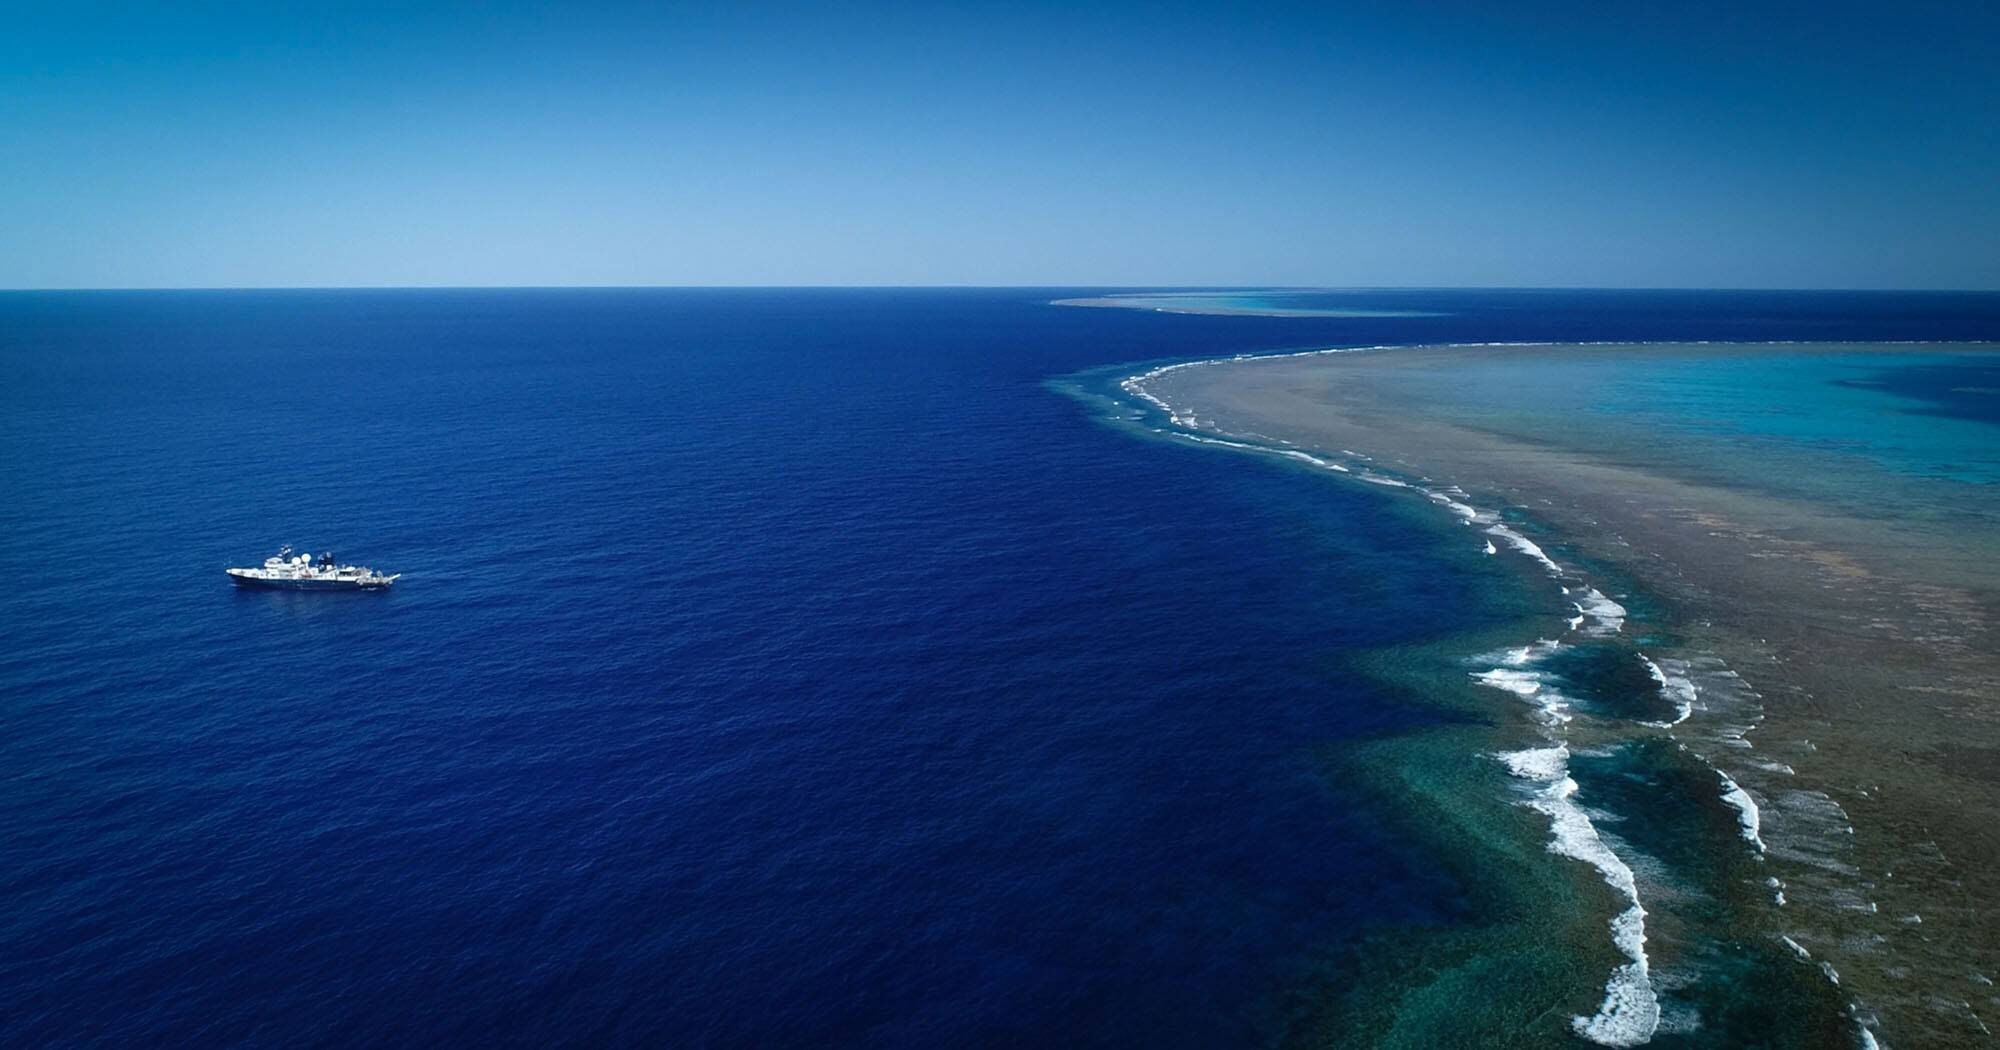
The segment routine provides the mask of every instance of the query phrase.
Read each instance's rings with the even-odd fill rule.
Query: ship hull
[[[387,581],[364,582],[347,580],[281,579],[268,579],[229,573],[236,586],[266,589],[303,591],[366,591],[385,590],[388,585]]]

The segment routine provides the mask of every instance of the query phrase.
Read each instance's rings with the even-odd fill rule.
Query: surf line
[[[1621,1047],[1648,1043],[1659,1026],[1660,1008],[1645,950],[1645,913],[1631,868],[1605,844],[1587,813],[1573,799],[1580,789],[1568,771],[1569,753],[1563,729],[1570,720],[1570,703],[1535,666],[1564,644],[1546,639],[1499,654],[1500,665],[1472,676],[1480,683],[1533,701],[1547,746],[1491,756],[1535,787],[1525,804],[1550,818],[1549,851],[1589,864],[1630,903],[1609,922],[1614,943],[1628,959],[1606,981],[1604,1002],[1594,1016],[1571,1018],[1576,1034],[1602,1045]],[[1119,388],[1165,415],[1170,428],[1150,427],[1154,432],[1192,442],[1281,457],[1371,484],[1417,492],[1485,533],[1483,552],[1498,555],[1494,540],[1537,563],[1555,580],[1575,611],[1564,631],[1588,639],[1620,634],[1628,611],[1550,557],[1545,550],[1493,513],[1473,506],[1463,488],[1414,483],[1371,469],[1365,455],[1342,449],[1351,465],[1283,443],[1286,448],[1246,440],[1189,411],[1186,415],[1146,387],[1149,381],[1183,369],[1248,360],[1313,356],[1411,347],[1386,345],[1317,349],[1194,360],[1160,366],[1120,381]],[[1669,731],[1687,721],[1697,708],[1708,709],[1685,661],[1659,661],[1638,653],[1663,696],[1675,708],[1672,718],[1637,724]],[[1760,861],[1768,854],[1757,800],[1720,766],[1696,755],[1717,776],[1721,802],[1736,811],[1742,839]],[[1442,347],[1517,347],[1559,345],[1545,342],[1443,343]],[[1873,1045],[1873,1034],[1850,1002],[1860,1041]],[[1776,907],[1787,904],[1783,882],[1769,879]],[[1749,747],[1740,737],[1756,724],[1736,728],[1734,746]],[[1596,341],[1579,345],[1628,345],[1627,341]]]
[[[1646,952],[1645,912],[1631,867],[1603,841],[1590,817],[1574,799],[1580,788],[1568,771],[1569,752],[1561,730],[1569,720],[1569,702],[1533,666],[1562,646],[1560,642],[1547,641],[1509,651],[1501,666],[1474,677],[1483,684],[1508,691],[1535,704],[1550,745],[1495,756],[1513,775],[1536,785],[1526,804],[1550,821],[1549,851],[1588,864],[1626,900],[1626,906],[1609,921],[1613,943],[1628,960],[1607,977],[1603,1001],[1595,1014],[1570,1019],[1576,1034],[1606,1047],[1634,1047],[1649,1041],[1659,1026],[1660,1007]],[[1586,637],[1608,637],[1621,632],[1628,610],[1578,579],[1528,537],[1501,520],[1499,515],[1461,500],[1462,490],[1429,488],[1364,467],[1358,469],[1299,449],[1277,448],[1226,437],[1187,432],[1202,426],[1192,414],[1184,416],[1145,389],[1143,380],[1180,366],[1168,366],[1124,381],[1120,387],[1160,409],[1178,429],[1158,431],[1196,443],[1277,456],[1376,485],[1416,491],[1500,543],[1539,564],[1550,577],[1575,583],[1561,586],[1576,612],[1568,631]]]
[[[1628,960],[1608,976],[1601,1005],[1592,1016],[1572,1016],[1575,1034],[1606,1047],[1633,1047],[1649,1042],[1659,1027],[1660,1007],[1646,951],[1646,917],[1632,868],[1604,842],[1592,820],[1575,799],[1581,788],[1569,774],[1566,736],[1571,700],[1550,683],[1536,665],[1563,647],[1562,641],[1546,640],[1504,652],[1498,666],[1472,676],[1481,684],[1509,692],[1533,704],[1549,745],[1494,756],[1515,776],[1535,785],[1525,804],[1550,820],[1549,851],[1591,866],[1627,903],[1609,922],[1613,943]],[[1354,475],[1366,483],[1414,490],[1538,565],[1553,579],[1570,581],[1561,587],[1577,614],[1569,620],[1567,632],[1590,638],[1608,637],[1621,632],[1628,612],[1622,605],[1577,579],[1539,545],[1489,512],[1455,497],[1463,493],[1421,486],[1365,468],[1359,471],[1294,450],[1274,450],[1248,443],[1197,435],[1181,435],[1195,441],[1280,454]]]

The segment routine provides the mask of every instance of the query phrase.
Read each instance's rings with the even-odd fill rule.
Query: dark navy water
[[[1377,493],[1252,461],[1123,438],[1043,382],[1091,366],[1334,343],[1556,339],[1992,338],[2000,312],[1995,296],[1414,292],[1342,296],[1355,307],[1436,317],[1214,317],[1045,306],[1090,290],[552,291],[4,293],[0,306],[0,1044],[484,1044],[1245,1045],[1283,1035],[1284,999],[1313,960],[1380,928],[1465,921],[1466,888],[1402,834],[1380,793],[1327,775],[1324,754],[1443,718],[1349,666],[1361,653],[1500,623],[1493,585]],[[407,575],[386,595],[235,591],[220,570],[256,562],[287,542]]]

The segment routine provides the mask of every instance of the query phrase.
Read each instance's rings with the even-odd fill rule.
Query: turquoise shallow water
[[[1772,907],[1772,887],[1763,880],[1756,803],[1689,744],[1754,723],[1755,702],[1731,676],[1675,658],[1671,627],[1632,582],[1585,557],[1514,508],[1478,508],[1455,488],[1441,489],[1350,455],[1311,455],[1262,440],[1180,427],[1133,392],[1116,370],[1080,375],[1070,389],[1130,433],[1188,447],[1190,454],[1265,460],[1271,468],[1316,476],[1329,487],[1385,490],[1414,528],[1434,532],[1467,570],[1492,578],[1479,599],[1512,624],[1379,651],[1371,663],[1383,681],[1468,721],[1384,739],[1331,760],[1362,778],[1398,783],[1408,808],[1429,814],[1404,832],[1463,865],[1476,918],[1455,928],[1404,928],[1403,942],[1368,960],[1341,959],[1312,1043],[1411,1047],[1494,1045],[1478,1034],[1505,1030],[1510,1045],[1559,1046],[1582,1040],[1609,1046],[1823,1046],[1857,1039],[1860,1030],[1836,987],[1769,937],[1753,936],[1747,913]]]
[[[1892,499],[1899,513],[1975,514],[2000,523],[2000,353],[1994,345],[1887,347],[1877,345],[1753,346],[1580,347],[1561,350],[1494,348],[1489,359],[1455,363],[1449,374],[1415,371],[1397,382],[1411,400],[1466,422],[1533,439],[1573,442],[1672,470],[1833,503],[1862,514]]]
[[[2000,447],[1991,428],[2000,423],[2000,384],[1993,380],[2000,358],[1991,353],[1964,351],[1742,353],[1691,360],[1657,359],[1634,363],[1592,388],[1594,413],[1622,415],[1683,442],[1706,436],[1763,443],[1769,447],[1865,460],[1881,470],[1908,476],[1977,484],[2000,483]],[[1952,404],[1955,415],[1937,410]]]
[[[1604,926],[1617,894],[1590,870],[1542,848],[1549,825],[1489,753],[1521,742],[1534,708],[1472,681],[1470,656],[1562,629],[1568,608],[1540,570],[1488,557],[1434,507],[1280,465],[1126,438],[1042,385],[1081,368],[1317,345],[1540,339],[1957,335],[2000,319],[2000,302],[1912,297],[1449,292],[1341,294],[1336,305],[1388,316],[1200,316],[1049,308],[1048,299],[1102,290],[505,291],[23,294],[0,298],[0,569],[9,581],[0,652],[0,1041],[10,1045],[629,1045],[1106,1046],[1352,1045],[1355,1031],[1405,1046],[1567,1045],[1621,959]],[[1807,1045],[1824,1010],[1798,972],[1716,947],[1715,979],[1691,985],[1709,1045]],[[322,597],[232,590],[220,572],[290,540],[407,574],[391,594]],[[1550,672],[1611,718],[1665,714],[1616,652]],[[1670,868],[1696,850],[1741,856],[1722,809],[1647,846]],[[1585,786],[1624,775],[1610,753],[1574,768]],[[1699,776],[1657,774],[1660,790],[1709,791]]]
[[[1258,456],[1341,483],[1401,486],[1460,516],[1552,578],[1538,581],[1545,602],[1572,605],[1578,616],[1561,628],[1527,616],[1512,636],[1418,648],[1387,675],[1448,704],[1450,665],[1492,692],[1460,698],[1461,709],[1490,719],[1489,731],[1404,739],[1388,749],[1413,794],[1454,798],[1429,831],[1513,877],[1495,882],[1491,926],[1513,950],[1484,945],[1465,929],[1441,936],[1424,954],[1455,979],[1488,971],[1480,960],[1516,951],[1510,987],[1571,1012],[1570,1034],[1612,1046],[1863,1045],[1883,1020],[1804,949],[1783,936],[1801,907],[1875,914],[1850,853],[1854,830],[1840,806],[1746,738],[1762,717],[1762,698],[1714,652],[1684,647],[1641,589],[1534,526],[1534,508],[1481,510],[1455,502],[1479,498],[1311,441],[1309,428],[1242,420],[1251,410],[1203,404],[1204,389],[1220,390],[1218,405],[1244,388],[1204,387],[1202,377],[1242,366],[1223,362],[1188,371],[1166,366],[1099,393],[1136,433],[1234,455]],[[1522,345],[1496,339],[1489,344],[1383,349],[1317,375],[1285,373],[1339,400],[1342,374],[1366,389],[1363,414],[1387,407],[1706,484],[1786,497],[1796,506],[1919,531],[1922,544],[1990,541],[2000,454],[2000,391],[1990,344],[1891,346],[1877,343]],[[1415,1046],[1451,1043],[1449,1024],[1419,1021],[1454,1008],[1406,990],[1393,1016],[1360,1029],[1370,1041]],[[1482,788],[1546,819],[1547,849],[1566,863],[1541,867],[1518,855],[1503,862],[1506,816],[1470,802]],[[1561,1042],[1563,1030],[1498,1009],[1455,1008],[1521,1030],[1528,1043]],[[1518,949],[1523,938],[1566,951],[1572,971]],[[1481,758],[1506,771],[1497,784],[1478,782]],[[1239,432],[1263,425],[1304,445]],[[1766,813],[1781,812],[1775,848],[1767,836]],[[1599,587],[1624,608],[1603,614]]]

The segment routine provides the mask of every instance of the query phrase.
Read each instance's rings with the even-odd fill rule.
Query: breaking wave
[[[1630,1048],[1649,1041],[1660,1022],[1659,1000],[1650,978],[1650,963],[1646,953],[1645,911],[1640,902],[1635,876],[1630,866],[1604,843],[1591,819],[1575,801],[1579,785],[1568,775],[1568,746],[1558,744],[1496,755],[1513,775],[1540,785],[1526,804],[1549,818],[1551,829],[1550,851],[1589,864],[1630,903],[1610,922],[1613,942],[1629,961],[1614,970],[1606,982],[1604,999],[1595,1015],[1572,1017],[1572,1026],[1579,1035],[1606,1046]]]
[[[1608,844],[1578,798],[1581,789],[1571,773],[1569,741],[1575,702],[1546,661],[1576,640],[1598,645],[1621,634],[1631,611],[1564,565],[1501,514],[1476,506],[1462,488],[1400,478],[1367,465],[1367,457],[1342,449],[1350,464],[1292,446],[1276,447],[1228,436],[1214,421],[1182,413],[1146,386],[1167,373],[1251,357],[1300,357],[1392,348],[1362,346],[1169,364],[1121,381],[1122,390],[1165,414],[1170,426],[1157,432],[1191,441],[1280,457],[1375,485],[1419,493],[1477,532],[1482,554],[1517,553],[1556,582],[1575,615],[1566,617],[1565,636],[1475,656],[1472,681],[1523,701],[1545,742],[1539,746],[1492,755],[1510,776],[1530,786],[1522,803],[1549,819],[1549,852],[1590,865],[1627,903],[1608,923],[1613,944],[1627,960],[1608,975],[1598,1011],[1571,1019],[1574,1034],[1604,1046],[1625,1047],[1647,1044],[1662,1027],[1662,1006],[1647,951],[1647,916],[1632,865]],[[1735,776],[1703,755],[1690,753],[1718,777],[1719,798],[1736,816],[1740,837],[1758,859],[1786,860],[1789,880],[1763,879],[1776,907],[1787,905],[1787,890],[1810,893],[1816,902],[1864,906],[1854,893],[1858,873],[1851,861],[1852,826],[1840,806],[1821,792],[1771,786],[1758,788],[1791,829],[1781,842],[1765,839],[1764,806],[1738,777],[1792,776],[1790,765],[1765,759],[1736,764]],[[1637,654],[1673,716],[1655,721],[1636,719],[1627,724],[1680,734],[1699,711],[1699,731],[1688,736],[1737,754],[1753,749],[1747,737],[1762,719],[1761,698],[1721,661],[1707,654],[1688,661]],[[1783,943],[1838,984],[1830,964],[1813,958],[1797,940],[1786,936]],[[1860,1041],[1874,1044],[1869,1025],[1855,1017]]]

